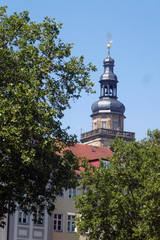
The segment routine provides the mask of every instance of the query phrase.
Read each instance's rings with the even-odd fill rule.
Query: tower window
[[[106,86],[105,91],[105,95],[108,95],[108,88]]]
[[[113,130],[117,130],[118,124],[117,123],[113,123]]]
[[[110,93],[109,91],[110,95],[111,97],[113,93],[113,90],[111,86],[110,89]]]
[[[114,94],[112,95],[117,96],[117,90],[115,86],[114,90]]]
[[[106,128],[106,122],[103,121],[102,124],[102,128]]]
[[[97,129],[97,123],[95,121],[94,125],[94,129]]]

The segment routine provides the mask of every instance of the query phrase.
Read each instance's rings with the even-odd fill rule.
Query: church
[[[107,46],[108,50],[108,55],[104,60],[104,72],[101,76],[99,81],[100,83],[100,95],[99,100],[93,103],[91,107],[92,111],[91,117],[92,119],[92,130],[81,134],[81,142],[70,148],[73,154],[80,158],[85,156],[89,163],[98,166],[99,164],[99,159],[102,159],[104,165],[109,165],[109,159],[113,153],[109,148],[110,144],[117,136],[126,141],[131,141],[135,138],[135,134],[132,132],[128,132],[124,131],[125,107],[118,99],[117,94],[117,84],[118,82],[117,77],[114,73],[114,61],[110,55],[110,42]],[[27,215],[20,210],[11,215],[7,215],[7,223],[5,228],[0,230],[0,240],[83,240],[87,239],[85,235],[78,238],[76,235],[76,228],[75,224],[76,210],[74,204],[74,196],[80,194],[77,188],[64,190],[62,195],[57,197],[55,205],[55,210],[51,216],[44,212],[43,220],[41,224],[37,224],[32,221],[33,217],[32,215]]]

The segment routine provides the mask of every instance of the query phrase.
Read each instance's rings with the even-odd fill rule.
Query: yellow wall
[[[92,130],[96,129],[95,128],[95,124],[96,122],[96,127],[98,128],[102,128],[102,122],[106,122],[106,129],[113,129],[113,123],[116,123],[117,125],[117,130],[123,131],[124,129],[124,116],[121,116],[117,114],[113,114],[113,113],[111,114],[107,113],[109,114],[98,115],[93,117],[92,120]]]
[[[76,236],[76,233],[70,232],[67,231],[67,218],[68,214],[71,215],[76,213],[76,210],[74,204],[74,200],[68,199],[68,191],[65,191],[65,197],[64,199],[62,198],[57,199],[55,206],[56,206],[54,213],[58,213],[63,214],[63,231],[61,232],[57,232],[53,230],[53,235],[52,233],[53,240],[85,240],[85,238],[86,237],[82,236],[80,238]]]

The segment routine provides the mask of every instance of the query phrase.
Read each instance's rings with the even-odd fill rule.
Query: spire
[[[108,50],[108,54],[107,58],[104,59],[103,64],[104,68],[104,72],[101,76],[100,79],[101,91],[100,98],[107,97],[111,97],[117,99],[117,77],[114,73],[114,61],[111,57],[110,54],[111,42],[113,42],[114,41],[110,40],[111,36],[109,34],[108,36],[109,40],[107,46]]]
[[[106,112],[115,113],[119,115],[123,116],[125,109],[124,105],[120,102],[117,99],[117,84],[118,82],[117,77],[114,73],[114,60],[111,58],[110,53],[111,44],[110,35],[108,36],[109,40],[107,45],[108,51],[108,56],[104,59],[103,63],[104,69],[104,73],[101,75],[100,80],[100,100],[92,104],[92,115],[90,116],[93,116],[97,114],[106,114]]]
[[[110,52],[111,44],[109,43],[107,44],[108,52],[108,57],[110,57]]]

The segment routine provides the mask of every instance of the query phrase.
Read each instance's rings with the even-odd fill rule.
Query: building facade
[[[124,114],[125,110],[125,106],[121,102],[116,99],[118,99],[117,94],[117,84],[118,82],[117,77],[114,73],[114,60],[110,56],[110,49],[111,45],[108,43],[108,56],[104,60],[104,72],[100,78],[100,95],[99,100],[93,103],[91,108],[93,113],[91,114],[92,120],[92,130],[88,132],[81,134],[81,142],[85,144],[89,144],[97,146],[104,146],[109,147],[110,142],[113,142],[116,136],[121,138],[126,141],[130,141],[135,138],[135,134],[132,132],[128,132],[124,131],[124,121],[125,117]]]
[[[73,189],[66,189],[68,190],[63,189],[62,195],[57,197],[55,204],[55,210],[50,217],[45,210],[44,214],[42,224],[33,223],[33,215],[27,215],[19,209],[14,215],[9,215],[6,221],[7,223],[5,228],[0,230],[0,240],[86,240],[86,235],[78,237],[76,234],[76,227],[75,223],[76,211],[74,201],[74,197],[80,193],[80,189],[77,188]],[[74,155],[75,155],[79,158],[86,158],[90,164],[97,166],[99,165],[99,159],[103,160],[104,164],[109,164],[109,159],[112,155],[112,151],[106,147],[99,147],[88,145],[81,144],[77,144],[74,146],[70,147],[70,149]],[[77,170],[77,175],[79,176],[81,169]]]

